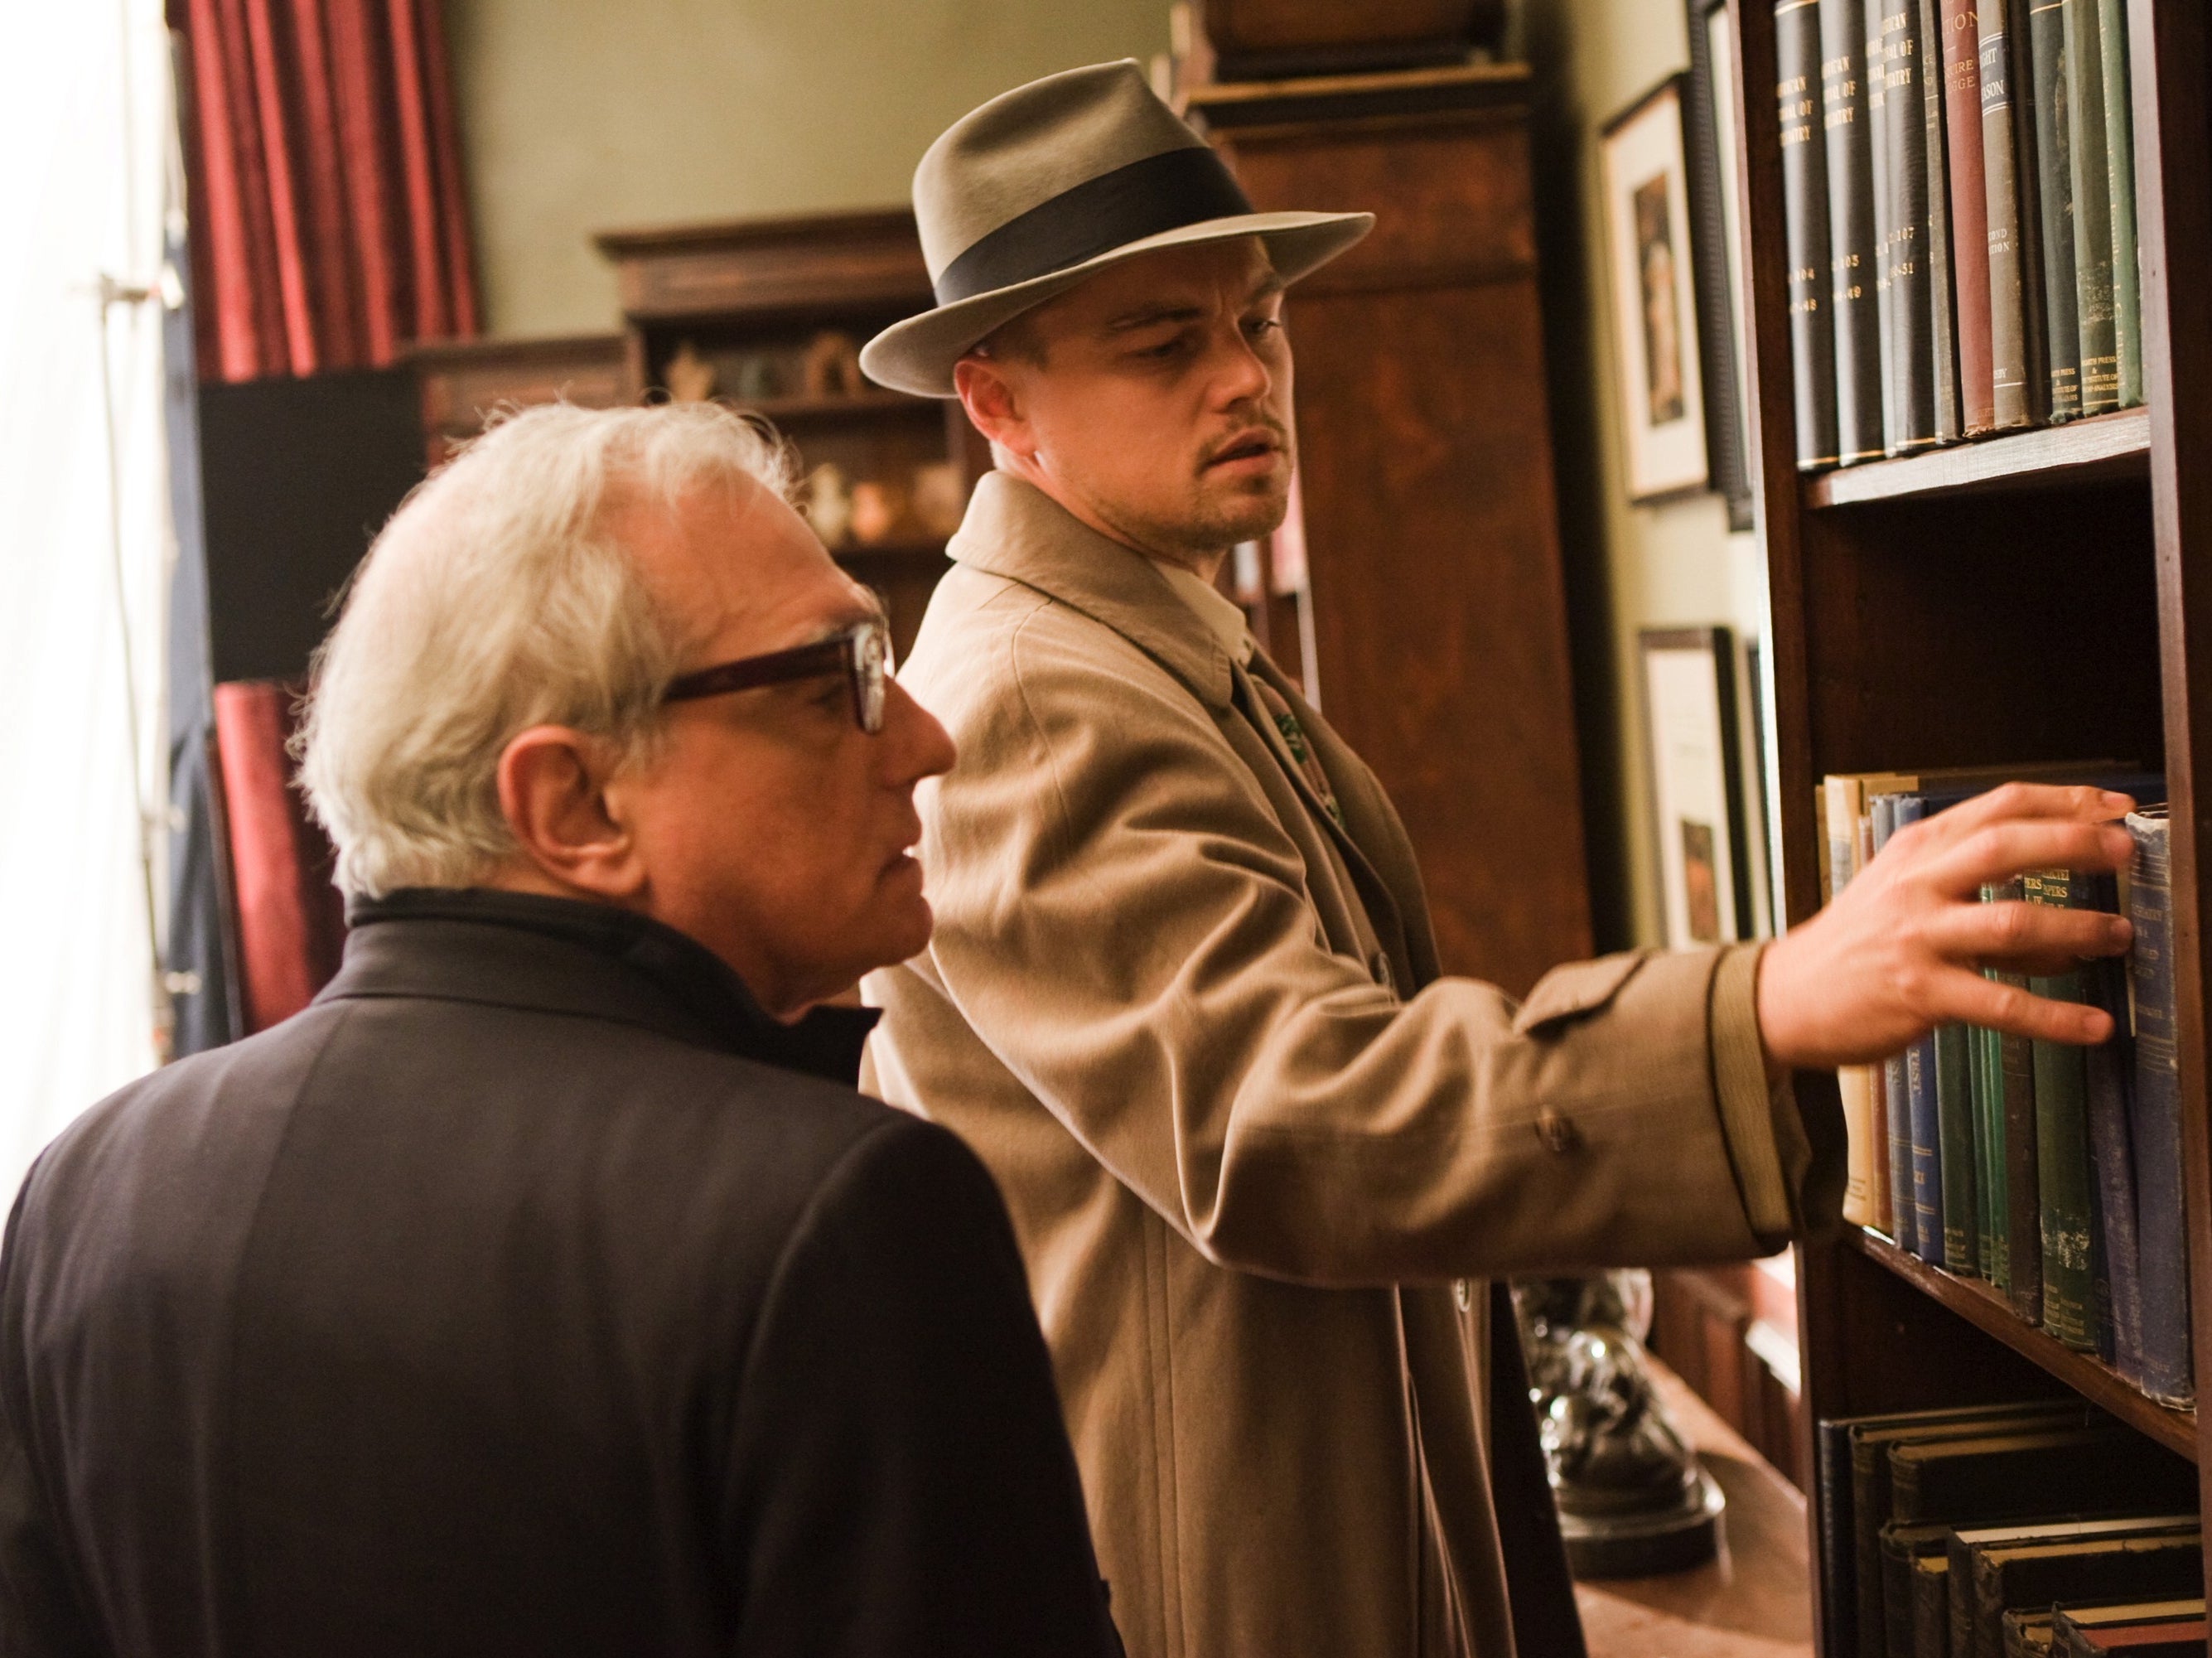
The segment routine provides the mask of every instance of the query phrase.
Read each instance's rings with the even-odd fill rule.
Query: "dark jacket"
[[[416,892],[359,908],[342,973],[309,1010],[264,1035],[172,1066],[88,1111],[45,1152],[18,1198],[0,1271],[0,1650],[9,1654],[736,1654],[1096,1655],[1115,1651],[1073,1461],[1009,1223],[990,1178],[953,1135],[862,1096],[849,1084],[870,1015],[826,1011],[787,1029],[763,1017],[721,963],[672,930],[608,909],[485,892]]]

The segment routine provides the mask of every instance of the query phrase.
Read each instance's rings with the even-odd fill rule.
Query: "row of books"
[[[1961,1025],[1947,1026],[1885,1063],[1838,1072],[1850,1150],[1845,1220],[1882,1232],[1931,1266],[1989,1283],[2021,1317],[2071,1348],[2094,1353],[2149,1397],[2175,1406],[2193,1403],[2179,1093],[2168,909],[2168,822],[2163,807],[2146,806],[2126,819],[2136,853],[2124,878],[2047,870],[1981,894],[1985,902],[2024,902],[2127,914],[2136,933],[2125,961],[2088,962],[2055,977],[2014,981],[2039,994],[2102,1006],[2114,1017],[2115,1036],[2097,1048],[2039,1042]],[[1826,891],[1839,891],[1895,832],[2013,777],[2099,784],[2150,802],[2163,796],[2161,777],[2089,762],[2069,766],[1829,775],[1822,787]]]
[[[2109,411],[2142,401],[2140,293],[2124,0],[1774,0],[1799,466],[1809,470],[1909,453],[1948,442]]]
[[[1815,1435],[1823,1652],[1832,1658],[2018,1658],[2105,1654],[2203,1658],[2206,1649],[2203,1547],[2194,1467],[2077,1401],[2033,1400],[1823,1420]]]

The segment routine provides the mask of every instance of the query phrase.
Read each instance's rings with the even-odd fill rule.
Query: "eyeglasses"
[[[841,673],[846,677],[851,691],[854,718],[861,732],[878,735],[883,727],[887,683],[891,669],[888,628],[881,618],[872,618],[817,643],[716,665],[682,675],[671,683],[662,699],[665,704]]]

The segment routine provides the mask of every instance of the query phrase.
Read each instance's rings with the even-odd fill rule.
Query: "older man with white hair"
[[[415,495],[376,542],[320,662],[303,743],[306,789],[334,840],[354,928],[341,975],[307,1011],[272,1031],[143,1079],[90,1111],[47,1149],[20,1195],[0,1270],[0,1650],[42,1654],[1097,1654],[1116,1650],[1022,1263],[990,1177],[951,1134],[861,1097],[850,1085],[870,1015],[819,1004],[927,941],[913,789],[954,758],[946,733],[888,678],[882,616],[785,504],[780,451],[735,416],[714,410],[551,410],[506,422]]]

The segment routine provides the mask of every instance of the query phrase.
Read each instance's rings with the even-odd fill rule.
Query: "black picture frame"
[[[1683,126],[1710,487],[1724,497],[1731,531],[1750,531],[1755,521],[1745,390],[1741,317],[1731,269],[1731,252],[1739,265],[1747,257],[1741,234],[1741,197],[1734,185],[1740,175],[1740,77],[1728,0],[1686,0],[1690,58]],[[1727,62],[1716,62],[1715,38],[1728,52]]]

